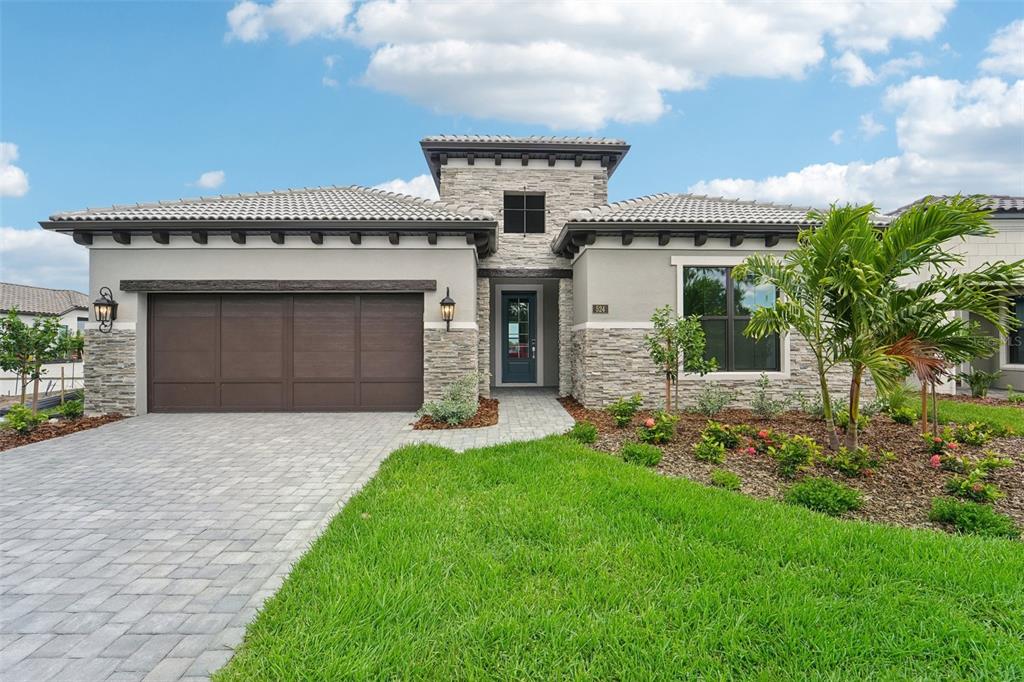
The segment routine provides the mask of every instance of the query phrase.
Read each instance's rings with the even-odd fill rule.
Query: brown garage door
[[[153,294],[149,296],[148,372],[148,398],[150,411],[310,411],[415,410],[421,406],[423,390],[423,300],[421,294]]]

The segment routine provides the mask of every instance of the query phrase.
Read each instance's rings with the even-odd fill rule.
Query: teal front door
[[[501,340],[502,384],[523,383],[537,383],[537,339],[536,318],[537,296],[536,292],[503,291],[501,295]]]

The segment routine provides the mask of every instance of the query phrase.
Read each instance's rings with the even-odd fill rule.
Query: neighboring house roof
[[[994,214],[1005,214],[1024,213],[1024,197],[1019,197],[1004,195],[988,195],[982,197],[982,204]],[[894,216],[900,214],[912,207],[923,202],[928,199],[947,199],[950,195],[940,195],[932,197],[924,197],[891,212],[887,215]]]
[[[569,218],[569,223],[639,223],[718,224],[796,225],[806,226],[814,223],[806,217],[811,208],[752,201],[744,201],[688,194],[675,194],[661,193],[618,202],[603,206],[573,212]]]
[[[450,158],[468,158],[472,164],[479,158],[491,159],[492,164],[525,162],[532,160],[548,160],[549,162],[571,160],[580,165],[582,161],[599,161],[610,178],[631,147],[624,140],[612,138],[585,137],[486,135],[438,135],[422,138],[420,144],[436,185],[440,188],[440,167],[446,165]]]
[[[20,313],[35,315],[54,316],[62,315],[72,310],[88,310],[89,302],[87,295],[77,291],[65,289],[50,289],[10,283],[0,283],[0,311],[6,312],[15,309]]]
[[[457,206],[377,189],[358,186],[339,187],[329,186],[246,194],[214,196],[153,203],[118,205],[107,208],[94,208],[55,214],[49,218],[52,223],[74,222],[181,221],[215,222],[220,221],[276,222],[299,221],[354,221],[455,223],[495,220],[491,214],[474,208]]]

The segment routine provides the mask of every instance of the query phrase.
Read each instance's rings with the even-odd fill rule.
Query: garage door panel
[[[355,382],[307,382],[296,382],[293,386],[293,401],[295,410],[350,410],[359,407]]]
[[[150,296],[150,410],[191,411],[417,409],[422,401],[423,297],[416,294],[184,294]]]

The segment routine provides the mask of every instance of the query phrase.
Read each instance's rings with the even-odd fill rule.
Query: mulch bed
[[[475,415],[469,419],[457,424],[452,424],[442,421],[436,421],[428,415],[421,416],[413,425],[414,430],[433,430],[478,428],[496,425],[498,421],[498,409],[499,401],[496,399],[480,397],[478,409]]]
[[[0,451],[11,449],[19,446],[42,441],[98,427],[125,418],[120,414],[114,413],[105,415],[67,420],[61,420],[55,423],[44,423],[28,434],[24,434],[11,430],[4,429],[0,431]]]
[[[831,478],[863,492],[864,507],[848,517],[908,527],[944,528],[927,520],[932,498],[943,495],[943,486],[951,473],[929,467],[929,455],[916,425],[901,425],[882,415],[877,415],[860,435],[860,442],[874,450],[890,450],[896,455],[895,461],[887,462],[869,477],[849,478],[820,462],[806,474]],[[747,455],[740,450],[729,452],[723,464],[699,462],[692,454],[692,447],[707,424],[708,417],[692,413],[683,413],[678,424],[676,438],[660,447],[665,455],[656,469],[662,474],[687,478],[707,485],[714,469],[726,469],[739,475],[742,481],[741,492],[758,498],[780,500],[786,487],[794,482],[777,474],[774,461],[765,456]],[[995,503],[994,508],[1024,526],[1024,436],[992,439],[982,447],[961,445],[960,452],[978,457],[984,451],[994,452],[1014,460],[1012,466],[995,470],[989,478],[1006,496]],[[731,425],[746,424],[758,429],[771,429],[789,435],[807,435],[827,447],[828,437],[825,423],[801,412],[788,412],[769,420],[759,419],[750,410],[728,409],[717,415],[714,420]],[[619,429],[606,411],[587,409],[570,397],[561,402],[574,419],[592,422],[598,427],[599,437],[593,448],[611,453],[616,453],[624,442],[636,439],[636,429],[650,413],[639,413],[630,427]]]

